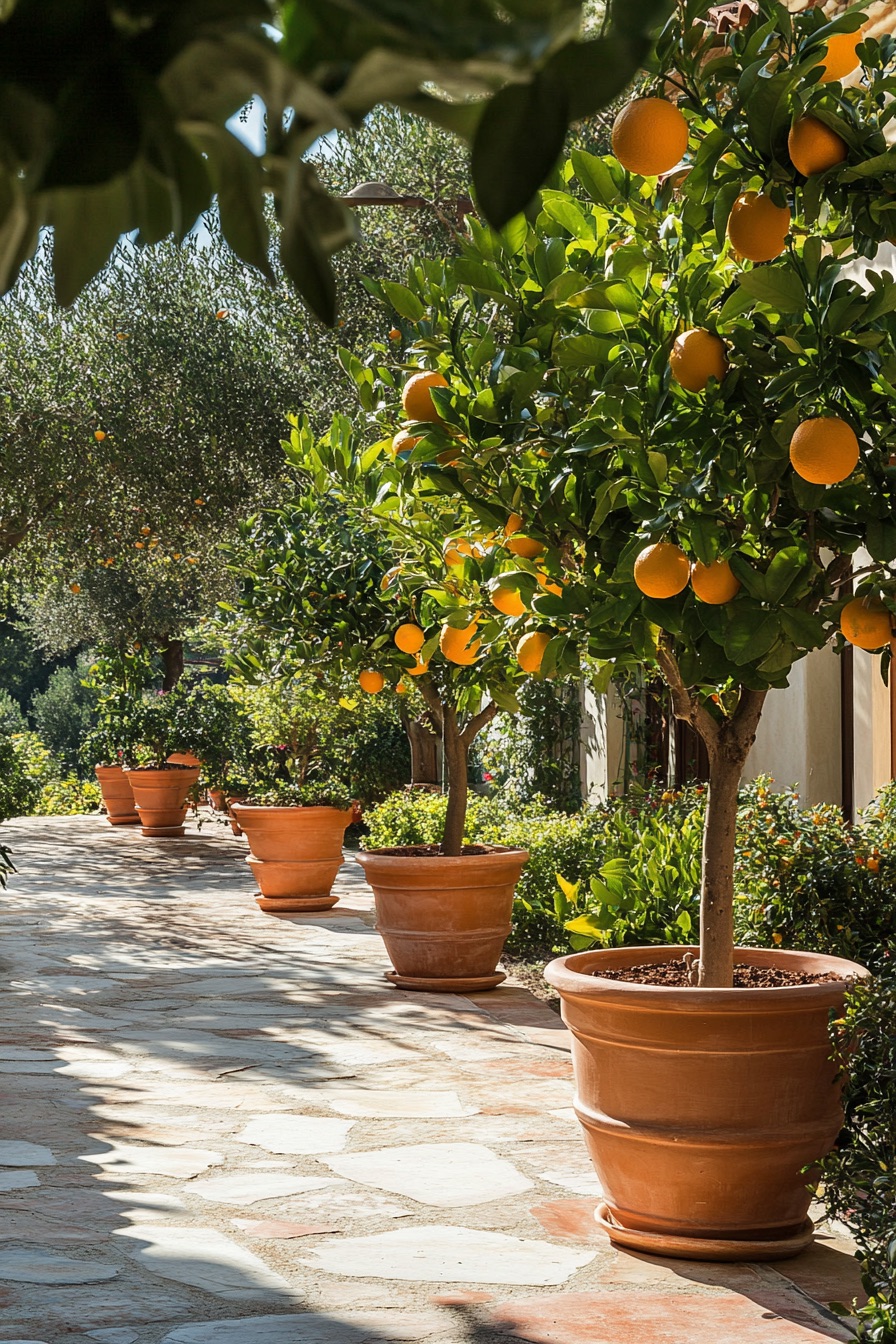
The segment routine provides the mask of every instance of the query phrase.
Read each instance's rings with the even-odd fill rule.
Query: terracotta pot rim
[[[378,861],[402,863],[412,861],[417,863],[436,864],[465,864],[473,862],[487,862],[492,858],[504,860],[519,856],[525,863],[529,857],[529,851],[520,847],[495,845],[482,843],[480,853],[454,856],[441,854],[423,855],[412,851],[417,850],[420,846],[400,846],[376,848],[358,851],[354,856],[362,865],[365,861]],[[396,852],[406,848],[406,853]]]
[[[269,814],[301,814],[305,815],[313,813],[334,813],[340,816],[349,815],[353,809],[344,809],[331,806],[294,804],[290,805],[266,805],[241,802],[231,799],[230,804],[232,811],[251,812],[257,815],[262,813]]]
[[[763,1005],[773,1011],[775,1007],[798,1002],[815,1003],[821,1000],[839,1001],[849,980],[869,979],[870,972],[858,963],[825,954],[773,948],[735,947],[735,962],[761,966],[778,966],[782,969],[810,969],[805,962],[815,963],[812,973],[838,972],[843,979],[812,984],[741,988],[708,988],[649,985],[605,979],[586,972],[602,964],[611,970],[642,962],[674,960],[688,951],[699,955],[699,948],[691,944],[593,949],[556,958],[543,969],[545,980],[568,998],[613,1000],[658,1009],[664,1006],[677,1011],[703,1011],[714,1005],[732,1007],[740,1003],[756,1009]]]
[[[156,773],[169,775],[178,772],[199,772],[202,767],[183,764],[167,762],[161,765],[133,767],[121,767],[129,774],[138,774]]]

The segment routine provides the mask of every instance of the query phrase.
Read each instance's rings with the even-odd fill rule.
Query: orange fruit
[[[636,586],[649,598],[667,598],[677,595],[686,587],[690,577],[690,567],[684,552],[676,544],[668,542],[658,542],[645,547],[636,558],[634,566],[634,578]]]
[[[475,619],[466,627],[461,628],[445,625],[440,633],[439,645],[443,654],[448,661],[461,665],[470,665],[475,662],[481,642],[474,638],[478,623]]]
[[[395,687],[395,693],[401,695],[408,694],[409,688],[403,681],[399,681]]]
[[[612,130],[612,150],[619,162],[629,171],[645,176],[655,176],[667,172],[678,164],[687,150],[688,140],[688,128],[686,120],[677,106],[662,98],[643,98],[632,101],[623,108],[616,118]]]
[[[859,447],[857,438],[851,427],[839,417],[816,417],[802,422],[795,430],[790,443],[790,460],[794,470],[802,478],[812,483],[826,485],[836,484],[846,479],[856,467],[859,459]]]
[[[474,552],[472,544],[464,538],[446,540],[443,546],[443,558],[447,566],[461,565],[466,557],[472,556]]]
[[[204,498],[198,497],[193,501],[196,506],[200,507],[204,506],[205,502]]]
[[[434,371],[421,371],[411,377],[405,385],[402,394],[402,403],[405,414],[411,421],[440,421],[441,419],[432,401],[431,388],[448,388],[448,382],[441,373]]]
[[[857,47],[864,39],[864,33],[860,30],[852,33],[836,33],[828,40],[823,58],[818,63],[823,67],[822,83],[834,82],[844,79],[856,69],[860,63],[857,53]]]
[[[735,200],[730,214],[727,227],[727,236],[734,250],[744,259],[757,263],[773,260],[784,251],[786,238],[790,228],[791,217],[790,208],[777,206],[769,196],[748,190]]]
[[[843,607],[840,616],[840,628],[845,639],[852,644],[865,650],[872,651],[890,643],[892,624],[892,619],[890,611],[879,597],[872,595],[854,598]]]
[[[394,342],[400,341],[402,337],[401,331],[397,327],[392,327],[389,332],[389,339]]]
[[[385,684],[385,680],[382,674],[377,671],[368,669],[363,671],[359,674],[358,681],[361,689],[367,693],[372,694],[377,694],[382,690]]]
[[[717,559],[707,565],[697,561],[692,565],[690,578],[692,590],[701,601],[711,605],[719,605],[730,601],[736,594],[742,585],[733,573],[727,560]]]
[[[544,572],[537,573],[537,580],[540,586],[550,593],[557,596],[561,596],[563,591],[561,584],[550,579],[550,577]]]
[[[523,524],[522,516],[517,513],[511,513],[504,527],[504,534],[505,538],[509,537],[520,530]]]
[[[399,430],[392,439],[391,448],[391,452],[395,455],[407,451],[411,451],[419,443],[420,439],[405,430]]]
[[[525,672],[531,675],[539,673],[543,660],[544,654],[551,637],[548,633],[541,631],[535,631],[525,634],[516,646],[516,655],[519,666]]]
[[[414,667],[407,669],[408,675],[415,676],[420,676],[425,674],[429,668],[429,660],[423,661],[419,657],[415,657],[415,663]]]
[[[528,610],[518,591],[499,585],[491,592],[491,600],[496,609],[506,616],[515,618],[524,614]]]
[[[507,539],[506,544],[509,552],[526,559],[535,559],[542,555],[546,549],[543,544],[530,537],[517,533]]]
[[[216,320],[226,320],[229,316],[229,310],[222,308],[216,311]]]
[[[71,593],[78,595],[81,591],[81,587],[78,583],[74,582],[69,585]]]
[[[395,632],[394,641],[399,650],[410,655],[416,655],[425,643],[425,635],[423,629],[414,623],[402,623]]]
[[[99,429],[94,431],[94,437],[97,442],[102,442],[107,436],[105,432]]]
[[[792,163],[799,173],[807,177],[813,174],[820,173],[846,161],[848,154],[847,145],[839,135],[825,124],[811,116],[803,116],[793,123],[788,138],[788,150]]]
[[[151,534],[151,529],[148,525],[141,528],[141,535],[147,536]]]
[[[703,328],[693,328],[682,333],[677,337],[669,357],[669,364],[672,376],[684,389],[694,392],[703,392],[711,376],[721,383],[728,369],[728,362],[725,344],[720,337]]]

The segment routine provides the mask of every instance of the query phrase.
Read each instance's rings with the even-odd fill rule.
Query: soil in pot
[[[405,848],[368,850],[356,856],[375,895],[378,926],[394,968],[385,975],[398,988],[436,992],[470,992],[494,989],[507,977],[496,969],[509,930],[514,890],[529,853],[524,850],[482,845],[467,847],[461,856],[442,856],[437,846],[410,846]]]
[[[332,908],[339,900],[331,891],[343,859],[342,845],[345,831],[352,819],[352,811],[328,807],[298,806],[260,806],[233,801],[231,813],[249,842],[250,854],[247,860],[260,891],[255,901],[264,912],[277,914],[311,913]]]
[[[135,806],[133,791],[125,773],[121,766],[95,766],[95,773],[101,792],[108,822],[113,826],[139,824],[140,818]]]
[[[546,968],[546,978],[561,994],[563,1016],[572,1033],[576,1091],[575,1108],[605,1199],[596,1216],[616,1245],[682,1259],[773,1260],[795,1255],[812,1240],[809,1217],[811,1166],[829,1150],[841,1126],[840,1088],[828,1034],[829,1013],[840,1012],[849,980],[867,975],[862,966],[837,958],[767,949],[738,949],[738,958],[767,978],[769,971],[798,977],[771,987],[703,989],[615,977],[647,964],[681,962],[697,948],[600,949],[557,959]]]

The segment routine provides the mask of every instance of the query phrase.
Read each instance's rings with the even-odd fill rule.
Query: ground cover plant
[[[887,185],[896,162],[884,139],[894,78],[893,40],[859,42],[857,11],[828,24],[817,9],[792,15],[770,4],[724,38],[686,11],[672,19],[656,50],[661,76],[626,112],[615,144],[621,160],[574,152],[564,171],[565,189],[544,191],[536,221],[518,216],[500,235],[472,223],[466,254],[449,266],[427,261],[410,267],[406,287],[420,306],[416,341],[403,367],[377,359],[351,365],[373,437],[398,430],[410,437],[392,462],[397,496],[461,500],[493,537],[518,537],[513,566],[501,564],[502,614],[519,651],[541,643],[540,675],[574,674],[583,655],[598,661],[606,678],[643,666],[665,677],[676,713],[707,743],[710,775],[703,860],[700,985],[732,983],[736,791],[767,693],[785,685],[793,663],[832,639],[880,652],[887,669],[896,579],[891,401],[896,373],[896,286],[888,273],[869,272],[863,288],[847,271],[887,236],[893,208]],[[458,579],[479,589],[467,610],[495,609],[492,588],[500,542],[462,557]],[[799,152],[805,117],[839,138],[836,162]],[[433,413],[399,400],[413,370],[429,381]],[[852,70],[863,63],[863,83],[843,87],[833,53]],[[651,96],[667,86],[681,97],[678,105]],[[661,162],[640,151],[659,145]]]

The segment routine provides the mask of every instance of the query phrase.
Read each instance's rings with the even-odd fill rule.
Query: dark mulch
[[[442,852],[439,844],[421,844],[407,846],[378,848],[372,851],[376,854],[403,857],[442,857]],[[481,845],[465,845],[462,850],[462,857],[486,855],[494,851],[489,847]]]
[[[841,980],[840,976],[833,973],[815,974],[784,970],[778,967],[764,967],[745,964],[734,964],[734,988],[768,988],[804,985]],[[658,985],[679,988],[689,988],[687,967],[682,959],[657,963],[647,963],[615,970],[603,970],[591,973],[598,978],[648,985]]]
[[[502,955],[500,966],[513,980],[523,986],[537,998],[541,1000],[559,1014],[560,1010],[560,998],[556,992],[543,977],[543,968],[552,957],[547,957],[543,960],[530,960],[510,954],[505,951]]]

